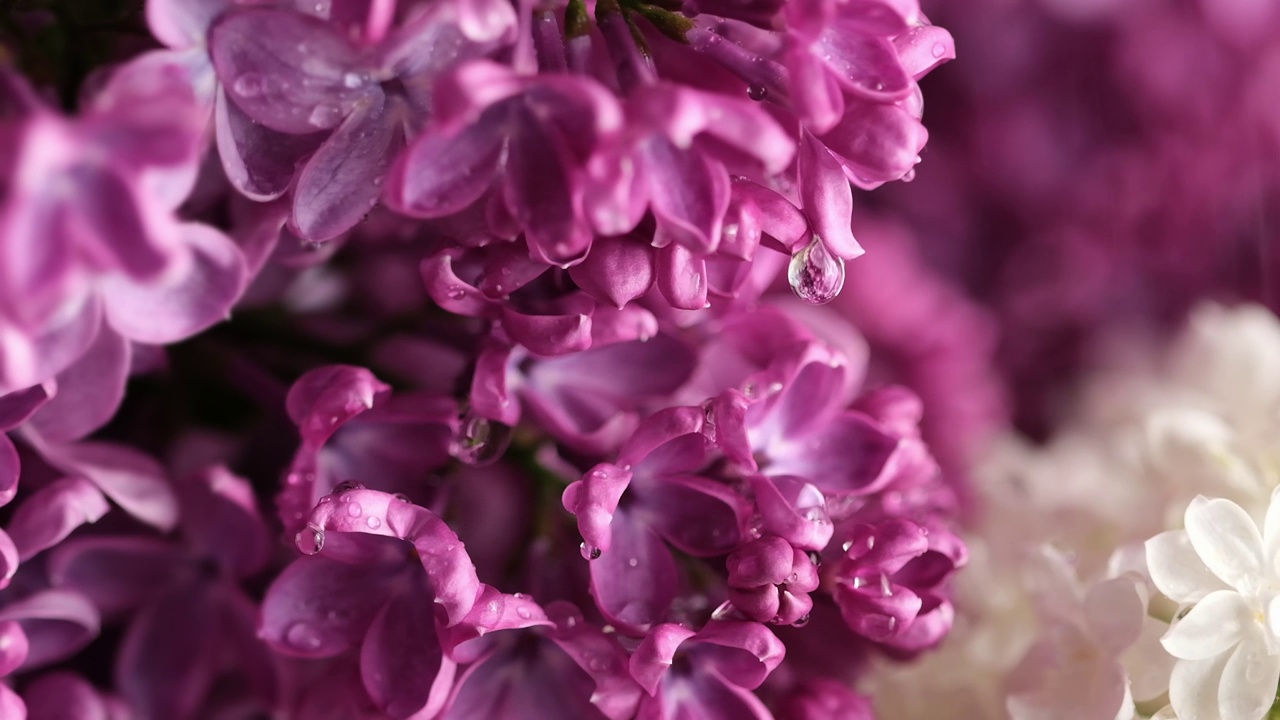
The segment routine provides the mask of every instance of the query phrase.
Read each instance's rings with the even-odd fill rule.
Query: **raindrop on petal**
[[[768,95],[768,90],[765,86],[758,84],[752,84],[748,86],[747,94],[750,99],[757,102],[765,100]]]
[[[469,410],[462,417],[450,448],[452,456],[469,465],[486,465],[498,459],[505,451],[510,441],[511,429],[507,426],[482,417]]]
[[[308,523],[304,528],[295,535],[295,543],[299,550],[305,554],[310,555],[315,555],[321,551],[325,542],[325,534],[323,529],[312,524]]]
[[[588,560],[593,560],[597,559],[601,556],[602,552],[600,548],[588,545],[588,544],[584,542],[580,544],[580,551],[583,557]]]
[[[819,236],[815,235],[808,244],[792,255],[788,270],[788,282],[797,296],[808,303],[817,305],[826,304],[835,298],[842,288],[845,280],[844,260],[829,253]]]
[[[322,642],[321,638],[316,629],[307,623],[303,622],[295,622],[286,629],[284,639],[288,645],[298,650],[309,651],[318,649]]]
[[[331,492],[331,494],[340,495],[349,492],[353,490],[364,489],[365,486],[361,483],[353,480],[347,480],[336,485]]]
[[[263,78],[258,73],[246,73],[236,78],[232,84],[232,89],[235,94],[243,98],[253,98],[261,95],[264,89],[264,85]]]

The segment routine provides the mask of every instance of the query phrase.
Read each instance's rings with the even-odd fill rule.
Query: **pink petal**
[[[17,547],[6,532],[0,529],[0,591],[8,586],[17,571],[20,561]]]
[[[178,228],[184,244],[192,250],[191,261],[185,273],[158,283],[144,285],[116,277],[103,279],[102,291],[108,323],[123,336],[139,342],[154,344],[166,344],[187,338],[228,317],[229,311],[244,291],[247,280],[244,258],[235,243],[213,227],[187,222]]]
[[[646,521],[669,542],[681,550],[694,556],[709,557],[729,553],[741,540],[741,529],[750,510],[746,502],[729,487],[723,483],[692,476],[664,476],[661,481],[645,488],[637,503],[644,507]]]
[[[178,515],[176,498],[163,470],[153,459],[127,447],[97,442],[82,442],[74,445],[44,448],[46,460],[69,474],[80,476],[92,482],[109,498],[127,512],[139,520],[162,530],[171,530],[177,523]]]
[[[16,496],[21,469],[19,457],[13,444],[4,433],[0,432],[0,505],[8,504]]]
[[[65,542],[50,552],[48,566],[50,582],[56,587],[74,590],[89,598],[104,616],[113,617],[138,606],[155,597],[172,582],[188,560],[185,550],[174,544],[160,539],[140,537],[94,537],[73,539]]]
[[[13,620],[0,621],[0,677],[9,675],[19,668],[25,660],[29,651],[29,645],[28,640],[19,623]]]
[[[362,647],[360,657],[361,672],[365,687],[378,707],[397,720],[409,717],[429,705],[443,704],[454,670],[453,662],[444,657],[437,637],[433,614],[429,612],[430,600],[421,595],[396,594],[373,620]]]
[[[391,389],[366,369],[348,365],[335,365],[314,369],[302,375],[290,389],[285,403],[290,418],[297,426],[304,442],[315,448],[323,445],[336,430],[351,419],[373,408],[377,398]]]
[[[29,652],[22,668],[28,670],[63,660],[75,654],[98,635],[100,623],[98,614],[89,601],[77,593],[61,590],[45,590],[8,605],[0,611],[0,621],[15,620],[21,624],[29,643]]]
[[[828,68],[845,88],[860,96],[881,102],[899,99],[910,91],[912,81],[899,63],[897,54],[891,42],[886,39],[844,29],[838,26],[831,26],[824,32],[815,46],[815,50],[823,57]]]
[[[105,424],[115,413],[123,399],[130,363],[130,343],[115,332],[104,327],[82,357],[57,376],[57,391],[53,398],[42,406],[29,421],[31,427],[47,442],[62,443],[82,438]]]
[[[225,89],[219,86],[215,103],[215,124],[218,152],[228,179],[236,189],[251,199],[258,201],[268,201],[283,195],[292,183],[297,167],[304,158],[316,150],[325,137],[323,131],[299,135],[279,132],[253,121],[234,103],[227,99]]]
[[[126,631],[115,668],[117,684],[125,698],[143,717],[168,718],[189,717],[202,706],[214,680],[219,636],[214,605],[218,593],[199,583],[181,585],[156,597],[136,615]]]
[[[677,569],[670,551],[655,532],[633,513],[621,512],[614,515],[611,528],[612,548],[590,564],[592,593],[600,610],[611,623],[635,630],[642,630],[662,619],[676,594],[678,581]]]
[[[233,4],[231,0],[148,0],[146,4],[146,17],[148,26],[157,40],[172,48],[186,48],[195,46],[203,42],[209,25],[213,19]]]
[[[593,242],[592,250],[582,262],[569,269],[569,275],[580,288],[598,300],[609,303],[620,308],[645,294],[654,281],[654,251],[648,244],[629,238],[601,238]]]
[[[215,466],[199,473],[179,487],[184,519],[183,533],[194,551],[217,562],[220,569],[235,577],[247,577],[261,569],[270,557],[271,543],[267,529],[258,510],[252,486],[245,480],[221,466]]]
[[[368,93],[370,80],[362,74],[358,51],[336,27],[321,19],[282,9],[256,7],[227,12],[211,26],[209,36],[210,55],[229,98],[254,120],[281,132],[303,134],[336,127]]]
[[[506,117],[501,111],[486,113],[479,121],[453,134],[446,134],[432,127],[415,139],[398,161],[390,176],[385,196],[387,203],[399,212],[415,217],[430,218],[441,217],[461,211],[479,199],[492,184],[506,143],[499,123]]]
[[[754,689],[760,686],[784,658],[786,649],[782,642],[765,626],[758,623],[730,621],[711,621],[695,637],[690,651],[697,664],[702,663],[706,667],[713,668],[718,675],[733,684],[746,689]]]
[[[568,354],[585,350],[591,346],[591,317],[582,314],[550,315],[529,315],[517,312],[503,306],[503,327],[511,338],[535,354],[549,356]]]
[[[644,690],[651,695],[655,692],[661,680],[667,673],[678,649],[687,641],[695,635],[694,631],[682,625],[672,624],[661,624],[651,629],[632,654],[630,661],[631,674]]]
[[[839,165],[827,150],[813,135],[804,132],[797,161],[797,168],[800,196],[807,216],[815,232],[835,255],[845,259],[849,259],[860,256],[864,251],[853,236],[850,223],[853,207],[852,193],[849,183]]]
[[[83,524],[96,522],[110,509],[106,499],[94,484],[80,478],[62,478],[42,487],[19,505],[7,528],[21,560],[26,560],[60,542]]]
[[[644,146],[644,161],[652,208],[659,225],[673,241],[700,252],[710,251],[718,244],[723,220],[729,204],[729,176],[723,165],[708,158],[706,154],[694,148],[679,149],[664,137],[651,138]]]
[[[57,392],[57,381],[50,380],[44,383],[0,396],[0,432],[10,430],[24,423]]]

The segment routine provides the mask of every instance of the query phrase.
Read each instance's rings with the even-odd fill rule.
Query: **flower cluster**
[[[927,138],[919,79],[955,55],[950,34],[926,20],[915,0],[666,1],[350,0],[108,0],[93,7],[45,0],[4,9],[0,57],[0,718],[444,720],[467,718],[873,718],[870,700],[854,688],[874,658],[911,663],[943,642],[953,623],[952,576],[969,558],[958,532],[970,444],[999,422],[1001,402],[989,365],[991,328],[951,282],[928,269],[901,227],[853,212],[854,192],[913,177]],[[862,269],[844,265],[864,253],[853,232],[885,255]]]

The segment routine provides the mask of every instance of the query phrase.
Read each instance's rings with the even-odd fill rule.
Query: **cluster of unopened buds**
[[[895,384],[867,383],[869,348],[855,328],[825,307],[845,284],[845,263],[864,252],[851,230],[854,190],[912,178],[926,139],[918,79],[954,54],[950,35],[928,23],[913,0],[668,1],[354,0],[146,0],[101,23],[56,4],[16,10],[6,29],[83,39],[89,27],[124,27],[102,50],[111,63],[61,88],[45,86],[25,44],[0,69],[0,505],[0,718],[291,718],[871,718],[870,703],[853,689],[871,655],[907,660],[937,645],[952,627],[949,577],[967,558],[955,531],[959,500],[920,435],[921,401]],[[156,43],[142,52],[127,23],[143,19]]]

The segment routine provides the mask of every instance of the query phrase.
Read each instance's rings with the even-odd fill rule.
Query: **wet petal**
[[[852,191],[842,169],[826,148],[810,133],[804,132],[801,142],[797,162],[799,193],[806,214],[814,231],[834,254],[844,259],[859,257],[864,251],[853,235],[850,224],[853,207]]]
[[[711,251],[718,244],[723,220],[729,204],[729,176],[723,165],[709,159],[706,154],[692,148],[679,149],[664,137],[654,137],[646,143],[643,150],[646,177],[650,184],[649,191],[653,211],[659,225],[667,236],[678,243],[701,252]]]
[[[1219,709],[1223,720],[1251,720],[1265,716],[1275,701],[1276,693],[1275,688],[1280,678],[1280,657],[1270,653],[1264,629],[1255,625],[1245,635],[1224,666],[1219,691]]]
[[[227,99],[225,90],[219,85],[215,103],[215,126],[219,155],[228,179],[236,189],[254,201],[267,201],[280,197],[288,190],[300,162],[319,147],[324,138],[323,131],[302,135],[283,133],[254,122],[234,103]]]
[[[346,365],[334,365],[314,369],[301,376],[290,389],[286,401],[286,407],[290,418],[297,426],[304,441],[313,447],[319,447],[343,424],[374,407],[376,398],[389,391],[389,387],[364,368]]]
[[[630,667],[632,675],[644,690],[652,695],[671,666],[677,650],[696,633],[692,630],[678,624],[661,624],[650,630],[631,656]]]
[[[661,620],[675,596],[678,582],[677,569],[671,553],[656,533],[627,511],[615,514],[612,524],[612,546],[610,551],[590,563],[591,590],[602,613],[613,623],[630,628],[642,629]]]
[[[0,431],[0,505],[8,504],[16,496],[21,470],[19,457],[13,444],[4,433]]]
[[[423,595],[401,593],[393,597],[373,620],[361,650],[361,672],[365,687],[378,707],[397,720],[409,717],[429,705],[443,704],[455,667],[443,654],[436,632],[430,599]]]
[[[461,211],[479,199],[492,184],[507,142],[499,124],[505,115],[498,108],[455,134],[445,134],[432,127],[415,139],[401,157],[390,175],[385,197],[389,205],[398,211],[414,217],[430,218],[441,217]]]
[[[714,670],[716,674],[733,684],[746,689],[754,689],[760,686],[769,675],[781,662],[785,655],[785,646],[768,628],[760,623],[728,621],[711,621],[693,639],[690,652],[696,663],[705,663],[703,667]]]
[[[815,49],[824,59],[827,66],[843,87],[857,95],[881,102],[900,99],[910,91],[911,80],[899,62],[897,53],[889,40],[846,29],[836,25],[828,28],[817,41]]]

